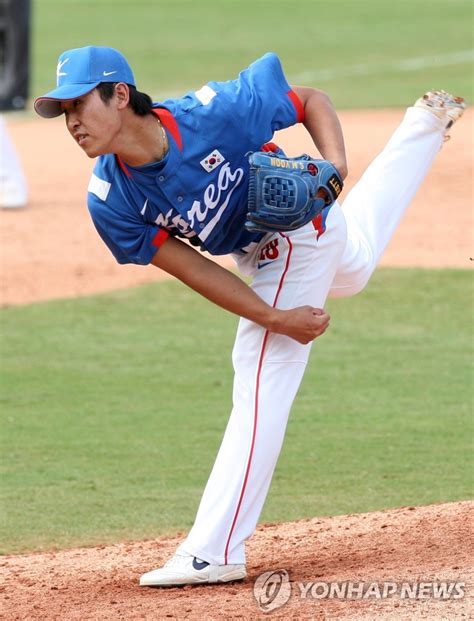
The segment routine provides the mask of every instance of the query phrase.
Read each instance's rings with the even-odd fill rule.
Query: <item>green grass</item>
[[[254,59],[270,49],[281,56],[290,83],[317,85],[330,93],[336,106],[348,108],[363,107],[405,106],[427,89],[438,87],[460,93],[472,100],[472,0],[339,0],[335,2],[311,0],[177,0],[37,0],[33,3],[32,96],[38,96],[54,86],[57,57],[65,49],[91,44],[115,46],[124,52],[133,66],[139,87],[159,99],[195,88],[210,79],[230,79]],[[421,61],[420,65],[399,66],[401,61]]]
[[[230,354],[237,319],[216,308],[175,281],[95,297],[38,304],[1,310],[2,395],[1,400],[1,536],[3,553],[144,538],[187,529],[191,525],[199,499],[219,445],[229,412],[232,376]],[[472,385],[471,378],[472,332],[471,275],[466,271],[379,270],[365,293],[352,299],[331,301],[333,320],[330,331],[316,345],[289,424],[286,441],[262,520],[274,521],[462,499],[472,496]]]

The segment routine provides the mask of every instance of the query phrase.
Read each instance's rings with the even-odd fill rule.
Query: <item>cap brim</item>
[[[65,101],[69,101],[85,95],[98,86],[100,82],[95,83],[80,84],[70,85],[66,85],[57,88],[36,99],[34,103],[34,109],[39,115],[45,118],[53,118],[61,115],[63,111],[61,108],[61,102]]]

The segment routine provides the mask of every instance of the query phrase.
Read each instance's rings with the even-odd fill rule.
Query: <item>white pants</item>
[[[244,273],[253,272],[253,289],[269,304],[284,309],[307,304],[322,308],[328,296],[351,296],[362,290],[368,281],[403,214],[423,180],[443,142],[445,123],[426,110],[409,107],[402,123],[383,150],[344,200],[344,210],[336,203],[329,211],[325,224],[325,232],[319,235],[312,223],[292,233],[267,235],[251,255],[237,260]],[[241,318],[233,352],[234,371],[233,410],[216,461],[204,492],[194,525],[181,549],[213,564],[245,563],[245,541],[254,531],[264,504],[284,438],[289,412],[303,376],[311,345],[302,345],[288,337],[271,333],[247,320]]]

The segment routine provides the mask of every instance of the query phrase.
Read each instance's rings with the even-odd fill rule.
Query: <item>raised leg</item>
[[[404,213],[424,179],[443,143],[448,119],[445,114],[439,117],[428,110],[420,107],[411,107],[407,111],[403,120],[384,149],[372,163],[347,196],[343,204],[343,210],[347,223],[347,244],[330,291],[331,298],[354,295],[364,288],[395,231]]]

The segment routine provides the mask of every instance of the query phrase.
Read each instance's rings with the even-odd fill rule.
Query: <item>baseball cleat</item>
[[[223,583],[240,580],[244,579],[247,575],[245,565],[240,564],[214,565],[183,552],[176,552],[174,556],[162,567],[144,574],[140,577],[140,586],[161,587]]]
[[[439,118],[443,120],[447,118],[446,130],[448,129],[461,117],[464,112],[466,105],[463,98],[458,96],[454,96],[443,90],[436,90],[428,92],[416,101],[414,106],[426,109]]]

